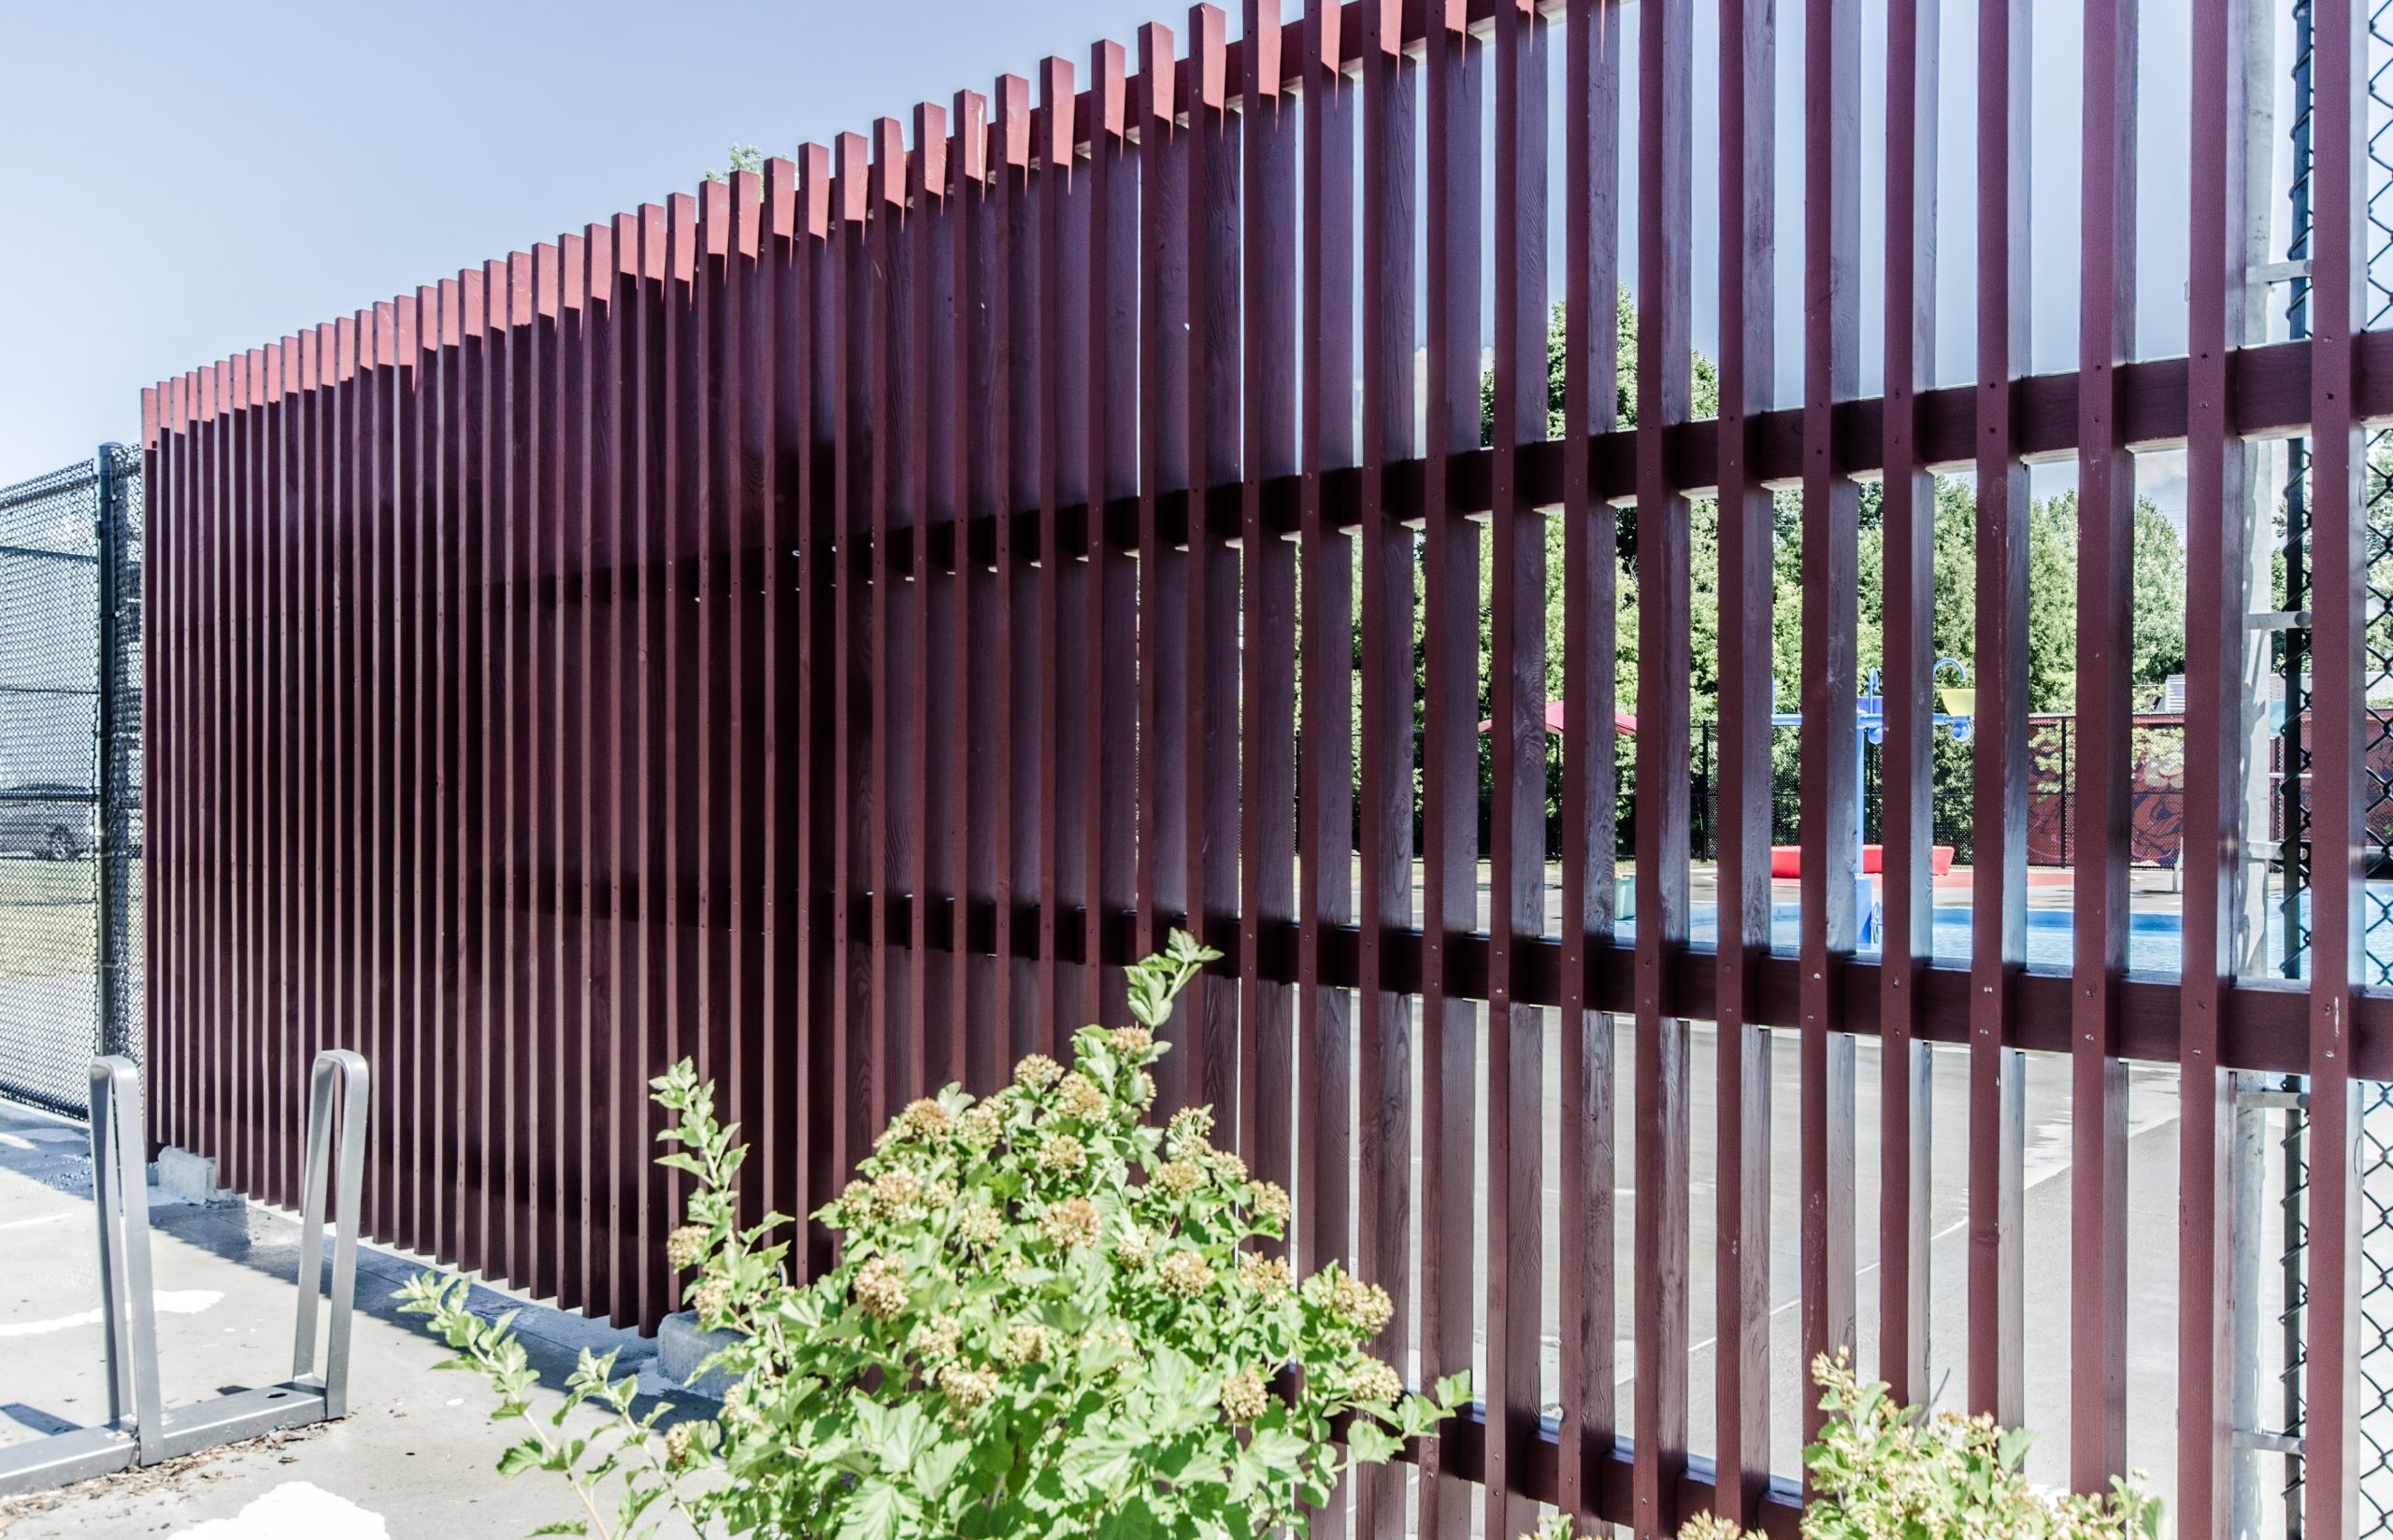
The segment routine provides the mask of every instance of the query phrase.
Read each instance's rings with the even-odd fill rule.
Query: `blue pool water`
[[[2174,909],[2138,910],[2130,915],[2128,969],[2135,974],[2173,979],[2182,971],[2182,922]],[[2027,962],[2037,970],[2067,971],[2072,963],[2073,913],[2065,904],[2056,907],[2032,907],[2028,911]],[[2393,979],[2393,882],[2372,881],[2366,885],[2364,932],[2372,979]],[[1972,910],[1965,905],[1938,905],[1933,911],[1932,956],[1939,964],[1964,965],[1970,958]],[[1772,910],[1772,951],[1791,956],[1799,949],[1799,905],[1780,902]],[[2273,973],[2283,955],[2282,901],[2271,896],[2261,937],[2268,969]],[[1717,940],[1716,912],[1708,905],[1699,905],[1692,916],[1690,945],[1698,949],[1712,949]],[[1632,879],[1623,877],[1615,934],[1624,944],[1635,938]],[[1856,956],[1869,960],[1879,955],[1878,939],[1872,934],[1857,949]],[[2301,895],[2303,929],[2308,927],[2309,894]]]
[[[2130,917],[2129,971],[2173,976],[2181,969],[2182,932],[2178,915],[2162,912],[2139,912]],[[2028,910],[2028,963],[2038,968],[2066,969],[2072,961],[2073,915],[2066,908]],[[1969,907],[1936,907],[1931,951],[1936,960],[1965,963],[1970,954],[1971,911]],[[1799,948],[1799,907],[1790,903],[1772,905],[1772,951],[1793,954]],[[1698,908],[1692,918],[1690,944],[1698,948],[1712,948],[1717,942],[1716,910],[1706,906]],[[1634,940],[1634,920],[1616,925],[1616,934],[1621,941]],[[1874,937],[1856,953],[1863,958],[1876,957],[1879,948]]]

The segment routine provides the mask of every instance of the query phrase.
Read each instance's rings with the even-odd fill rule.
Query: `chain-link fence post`
[[[127,973],[125,952],[129,906],[117,810],[122,806],[119,692],[122,651],[119,640],[119,532],[122,520],[123,483],[117,471],[122,446],[104,443],[95,454],[97,581],[95,672],[97,705],[95,857],[98,863],[96,905],[97,1005],[100,1053],[139,1059],[140,1043],[128,1040],[122,1004]]]

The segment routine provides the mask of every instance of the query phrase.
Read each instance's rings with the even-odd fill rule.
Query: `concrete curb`
[[[200,1156],[176,1147],[162,1148],[153,1168],[159,1192],[169,1200],[219,1209],[241,1209],[247,1205],[243,1194],[222,1188],[217,1181],[216,1158]]]
[[[698,1376],[698,1366],[709,1356],[738,1339],[737,1333],[725,1331],[705,1331],[697,1325],[694,1312],[684,1311],[665,1317],[656,1336],[657,1352],[649,1368],[673,1390],[718,1402],[723,1401],[733,1381],[727,1371],[718,1368]]]

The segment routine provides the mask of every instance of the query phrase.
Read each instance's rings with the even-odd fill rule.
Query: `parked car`
[[[0,854],[29,854],[55,861],[78,860],[92,853],[97,843],[97,808],[90,789],[62,784],[34,783],[0,790]]]

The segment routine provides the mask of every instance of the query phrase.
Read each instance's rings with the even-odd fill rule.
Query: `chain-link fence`
[[[140,461],[138,453],[110,445],[88,461],[0,491],[0,1094],[79,1115],[85,1109],[89,1063],[96,1052],[140,1052]]]

